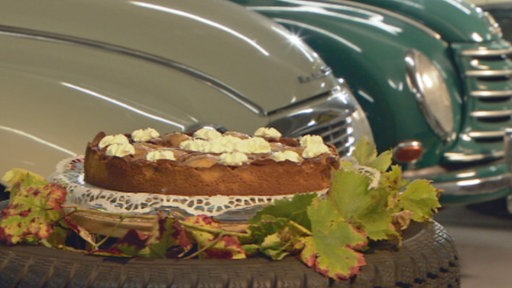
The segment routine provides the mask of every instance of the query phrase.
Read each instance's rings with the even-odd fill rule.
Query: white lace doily
[[[180,213],[186,216],[191,215],[204,215],[211,216],[224,221],[241,221],[246,220],[253,216],[257,211],[279,199],[290,199],[294,195],[264,196],[189,196],[156,194],[140,192],[139,193],[114,191],[97,187],[84,182],[83,165],[83,155],[75,158],[64,159],[57,166],[56,172],[50,177],[50,181],[63,185],[68,190],[67,204],[78,206],[85,209],[92,209],[106,211],[113,213],[138,214],[154,214],[159,211]],[[322,196],[327,190],[312,192]]]

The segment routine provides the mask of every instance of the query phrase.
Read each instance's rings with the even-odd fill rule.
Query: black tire
[[[0,246],[0,287],[180,287],[264,287],[268,288],[283,287],[459,287],[460,283],[457,253],[452,239],[440,224],[434,222],[423,224],[415,224],[406,231],[404,244],[398,250],[392,245],[377,245],[366,254],[368,265],[364,267],[359,275],[348,281],[329,281],[291,256],[281,261],[272,261],[261,258],[254,258],[243,260],[198,259],[194,260],[158,259],[124,259],[89,256],[74,252],[35,246]]]

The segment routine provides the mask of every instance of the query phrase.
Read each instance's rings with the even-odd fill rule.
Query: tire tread
[[[460,281],[458,257],[453,240],[439,223],[433,222],[425,225],[415,233],[404,240],[403,245],[396,250],[381,248],[367,253],[366,258],[368,265],[363,267],[360,274],[347,281],[335,281],[329,280],[292,257],[288,257],[280,261],[272,261],[261,258],[254,258],[243,260],[197,259],[191,260],[161,259],[123,259],[89,256],[78,253],[35,246],[0,246],[0,287],[28,287],[32,288],[43,287],[118,287],[129,288],[133,287],[220,288],[266,288],[299,287],[307,288],[326,287],[350,288],[365,287],[397,287],[402,288],[425,287],[460,287]]]

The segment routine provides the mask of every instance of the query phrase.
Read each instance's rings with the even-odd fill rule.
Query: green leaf
[[[289,255],[290,251],[287,248],[289,247],[288,243],[283,243],[280,233],[275,233],[265,237],[263,241],[260,246],[259,251],[263,254],[269,257],[273,260],[280,260]]]
[[[389,150],[382,153],[372,160],[367,163],[367,166],[374,168],[381,172],[384,172],[388,170],[392,163],[392,151]]]
[[[410,182],[410,181],[402,178],[402,171],[401,167],[397,165],[393,165],[388,172],[382,174],[381,181],[382,181],[381,185],[383,189],[387,189],[388,196],[395,198],[399,197],[398,193],[404,189]]]
[[[357,227],[364,230],[370,239],[375,240],[382,240],[397,235],[397,232],[392,224],[392,215],[394,211],[388,208],[389,190],[381,187],[372,190],[369,186],[372,180],[370,177],[355,171],[347,171],[339,170],[333,176],[331,191],[329,197],[333,199],[342,216]]]
[[[267,214],[262,214],[258,216],[259,221],[250,221],[253,222],[249,225],[248,230],[250,233],[250,239],[247,241],[251,241],[253,243],[260,244],[265,241],[265,238],[270,235],[274,234],[285,229],[288,225],[290,220],[286,218],[281,217],[277,217],[273,215]]]
[[[357,229],[347,221],[341,214],[334,203],[330,201],[316,199],[308,210],[308,214],[311,220],[312,226],[312,237],[307,237],[304,241],[304,248],[300,256],[301,260],[309,266],[315,268],[315,270],[328,277],[335,279],[347,279],[358,272],[361,266],[365,265],[364,255],[355,249],[365,247],[368,244],[366,235]]]
[[[271,215],[261,215],[260,221],[252,224],[248,227],[251,237],[251,243],[259,244],[259,252],[275,260],[281,259],[287,255],[297,253],[303,246],[303,241],[304,237],[311,236],[311,232],[307,229],[297,223],[286,218],[278,217]]]
[[[345,219],[349,219],[359,214],[363,210],[367,210],[368,206],[372,205],[374,200],[370,194],[369,186],[371,182],[371,178],[365,175],[360,174],[354,171],[348,171],[338,170],[333,175],[331,187],[328,197],[330,199],[336,204],[337,208]]]
[[[354,151],[352,152],[352,156],[356,159],[359,164],[364,165],[371,162],[372,161],[377,157],[377,151],[376,147],[374,143],[370,141],[366,137],[362,137],[356,144]]]
[[[403,210],[411,211],[413,214],[412,219],[419,222],[430,220],[441,206],[438,195],[440,190],[431,185],[430,181],[422,179],[418,179],[411,182],[401,195],[398,205]]]
[[[309,229],[310,225],[309,220],[307,214],[307,208],[310,204],[312,200],[318,196],[312,192],[308,194],[298,194],[294,196],[290,201],[285,199],[274,201],[273,204],[266,207],[260,211],[253,217],[249,221],[249,223],[255,223],[259,222],[264,215],[271,215],[278,218],[283,218],[288,219],[297,223]]]

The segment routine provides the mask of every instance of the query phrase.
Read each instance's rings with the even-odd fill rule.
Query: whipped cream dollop
[[[158,149],[160,150],[155,150],[149,151],[146,155],[146,160],[154,162],[160,159],[175,160],[176,160],[175,156],[173,151],[169,149]]]
[[[301,156],[296,152],[294,151],[288,150],[284,150],[286,151],[281,151],[273,153],[271,157],[271,159],[272,159],[278,162],[285,161],[287,160],[290,161],[297,163],[301,162],[302,160]]]
[[[222,134],[215,129],[211,127],[203,127],[195,132],[193,135],[194,138],[197,138],[207,140],[211,140],[222,137]]]
[[[267,153],[271,152],[271,145],[265,139],[258,137],[243,139],[229,135],[221,135],[221,137],[217,137],[209,141],[201,139],[192,139],[186,140],[180,143],[180,148],[186,150],[205,153],[230,153],[237,152],[249,154],[254,153]]]
[[[270,154],[270,158],[277,162],[286,161],[291,161],[297,163],[302,161],[306,158],[313,158],[325,153],[330,153],[329,148],[320,136],[316,135],[305,135],[299,139],[300,146],[303,148],[302,154],[292,150],[288,150],[278,151],[271,145],[272,139],[278,140],[282,137],[281,133],[275,128],[264,127],[258,128],[255,132],[253,137],[239,136],[234,136],[229,133],[223,134],[211,127],[203,127],[195,132],[191,138],[180,143],[179,148],[190,151],[204,153],[219,154],[219,163],[235,166],[241,165],[249,161],[249,155],[254,154]],[[98,147],[102,149],[107,146],[106,155],[122,157],[128,155],[135,154],[135,148],[130,142],[129,138],[122,134],[109,135],[100,140]],[[161,136],[154,128],[137,129],[131,133],[131,137],[134,142],[146,142]],[[176,160],[174,153],[171,149],[158,149],[147,152],[145,157],[149,161],[156,161],[160,159]]]
[[[247,162],[249,157],[245,154],[240,152],[231,152],[229,153],[224,153],[219,156],[219,163],[226,165],[233,166],[240,166]]]
[[[97,146],[101,149],[110,145],[117,144],[123,145],[124,144],[130,144],[129,141],[129,140],[125,135],[121,134],[117,134],[113,135],[108,135],[102,138]]]
[[[123,157],[129,155],[135,154],[135,150],[134,146],[128,143],[125,143],[121,144],[112,144],[108,146],[106,151],[106,155],[111,156]]]
[[[302,157],[307,158],[313,158],[325,153],[329,153],[329,149],[327,145],[326,145],[321,137],[317,135],[306,135],[300,138],[300,144],[304,149],[302,153]]]
[[[254,136],[259,137],[275,139],[279,139],[283,136],[282,135],[277,129],[270,127],[260,127],[255,131]]]
[[[144,129],[140,129],[136,130],[131,133],[131,138],[136,142],[145,142],[152,139],[156,138],[160,136],[159,132],[152,128],[148,128]]]

